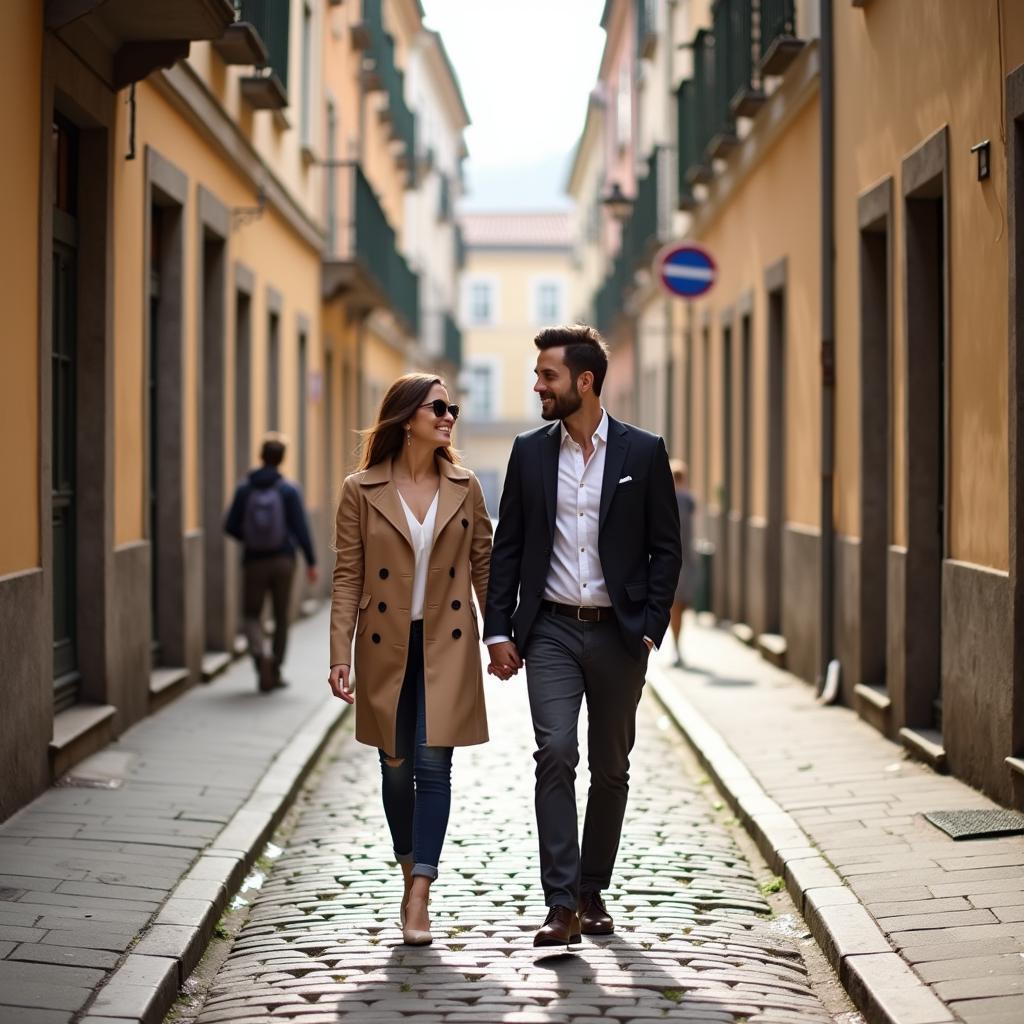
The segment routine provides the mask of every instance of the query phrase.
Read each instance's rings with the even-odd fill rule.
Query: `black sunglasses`
[[[453,420],[457,420],[460,410],[459,405],[447,405],[442,399],[436,399],[431,402],[421,405],[420,408],[432,408],[434,415],[439,418],[444,416],[445,412],[451,413]]]

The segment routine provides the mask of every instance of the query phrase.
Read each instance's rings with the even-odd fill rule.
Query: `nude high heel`
[[[430,930],[422,930],[412,929],[406,926],[406,916],[403,908],[402,917],[402,929],[403,941],[406,945],[415,946],[423,946],[430,945],[434,939]],[[429,897],[427,903],[429,907]]]

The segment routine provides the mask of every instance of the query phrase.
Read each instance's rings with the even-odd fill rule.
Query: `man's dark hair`
[[[286,450],[286,446],[283,439],[277,435],[270,435],[263,441],[260,454],[261,460],[265,465],[276,467],[280,465],[284,458]]]
[[[565,347],[564,363],[568,367],[574,386],[581,372],[590,371],[594,376],[594,394],[600,396],[608,365],[608,347],[596,328],[581,324],[545,328],[533,339],[537,349],[541,351],[556,347]]]

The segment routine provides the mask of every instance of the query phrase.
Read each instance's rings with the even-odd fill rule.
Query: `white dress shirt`
[[[435,494],[422,525],[399,492],[399,496],[408,522],[415,558],[414,578],[410,609],[412,621],[422,620],[423,614],[426,582],[428,570],[429,558],[432,548],[439,491]]]
[[[598,547],[600,507],[609,428],[607,412],[602,408],[602,416],[592,438],[594,450],[588,462],[584,462],[582,447],[574,441],[562,421],[558,469],[555,528],[551,559],[543,596],[548,601],[580,607],[610,607],[612,603],[603,573]],[[510,636],[496,635],[484,638],[485,645],[510,641]],[[643,637],[649,648],[654,645],[648,636]]]
[[[555,525],[551,560],[543,598],[557,603],[585,607],[611,607],[611,601],[603,574],[598,548],[599,517],[604,469],[607,448],[608,414],[602,409],[602,416],[591,440],[594,450],[589,460],[585,463],[583,448],[572,439],[563,422],[561,426]]]

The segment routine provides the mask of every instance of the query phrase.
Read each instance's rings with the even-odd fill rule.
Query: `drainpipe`
[[[834,247],[835,239],[834,206],[835,179],[834,168],[834,71],[833,48],[833,0],[820,0],[820,60],[821,148],[821,469],[821,603],[819,689],[823,687],[828,664],[833,659],[835,602],[834,581],[834,437],[835,403],[835,290]]]
[[[667,159],[662,160],[662,170],[668,173],[669,181],[661,190],[662,195],[670,197],[665,214],[666,237],[661,241],[666,244],[674,240],[672,231],[677,203],[676,188],[677,163],[678,159],[677,119],[671,98],[673,93],[675,47],[674,28],[676,0],[668,0],[665,10],[667,21],[665,35],[667,47],[665,62],[665,149]],[[678,407],[675,383],[681,363],[681,354],[677,352],[673,327],[673,299],[666,295],[664,302],[664,320],[665,338],[663,351],[669,361],[672,376],[667,393],[664,388],[661,393],[670,395],[669,401]],[[662,424],[666,431],[666,445],[670,453],[678,457],[682,454],[674,449],[673,436],[676,431],[670,409],[666,408]]]

